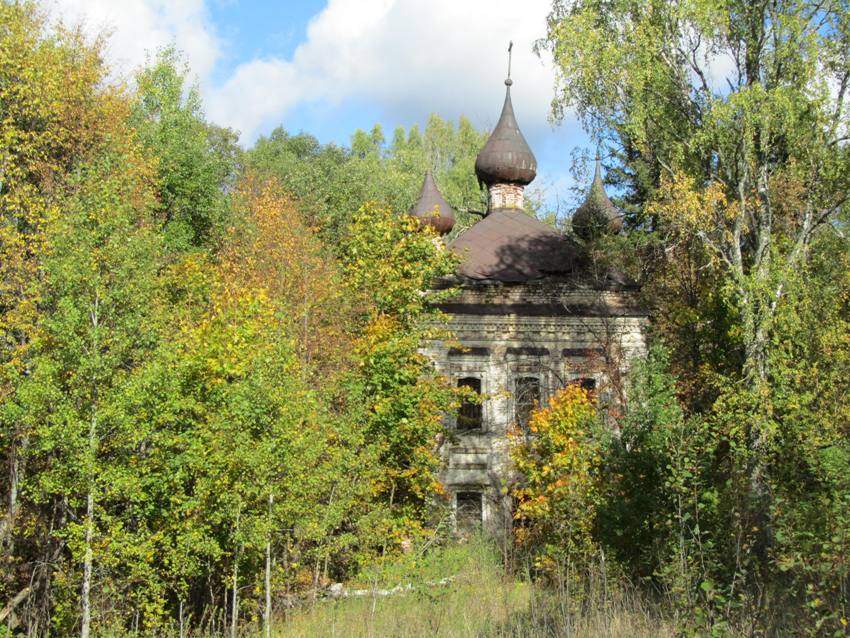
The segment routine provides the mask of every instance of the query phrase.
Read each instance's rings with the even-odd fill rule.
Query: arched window
[[[481,526],[483,518],[483,494],[479,491],[458,491],[455,496],[455,521],[458,530],[467,531],[475,530]]]
[[[541,388],[540,379],[535,376],[516,377],[514,393],[515,419],[518,425],[525,431],[527,431],[529,421],[533,410],[538,407],[541,401]]]
[[[458,388],[467,388],[480,397],[476,400],[466,397],[463,398],[457,417],[457,430],[461,432],[466,432],[480,430],[482,429],[482,406],[480,401],[481,387],[481,379],[473,377],[466,377],[458,380],[457,385]]]

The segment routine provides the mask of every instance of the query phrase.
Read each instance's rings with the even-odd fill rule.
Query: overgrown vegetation
[[[443,637],[476,636],[491,638],[534,638],[546,636],[574,636],[584,638],[661,638],[674,635],[671,624],[644,602],[636,591],[604,590],[602,581],[584,598],[588,604],[575,613],[567,590],[556,591],[534,584],[528,577],[507,575],[496,549],[489,540],[473,538],[466,543],[403,556],[355,583],[345,598],[323,601],[303,609],[296,609],[281,618],[279,635],[306,638],[334,636],[366,637],[370,636]]]
[[[357,131],[347,149],[279,129],[243,152],[234,133],[209,123],[178,53],[166,49],[138,72],[133,90],[111,85],[100,45],[48,22],[34,3],[2,0],[0,4],[0,451],[4,505],[0,525],[0,628],[8,635],[329,635],[633,636],[682,635],[845,635],[850,617],[850,251],[848,243],[850,12],[845,2],[555,2],[542,46],[553,52],[560,76],[555,114],[574,108],[606,150],[627,216],[627,233],[588,246],[599,263],[615,264],[639,281],[652,316],[651,349],[615,390],[615,404],[571,385],[534,413],[530,435],[512,438],[513,456],[525,479],[515,487],[517,524],[498,554],[483,540],[453,546],[443,532],[445,500],[436,474],[443,415],[457,407],[458,397],[418,353],[423,341],[441,333],[430,283],[456,266],[434,235],[404,215],[429,167],[465,226],[483,205],[472,165],[485,136],[463,118],[456,126],[433,115],[424,130]],[[333,581],[368,593],[338,600],[323,599]],[[386,597],[376,592],[409,583],[411,588]]]
[[[850,583],[847,471],[850,448],[850,423],[847,418],[848,308],[848,188],[850,184],[849,114],[846,97],[850,75],[850,12],[845,2],[582,2],[555,2],[542,48],[553,52],[559,75],[556,116],[575,108],[615,166],[613,181],[621,186],[630,232],[626,237],[594,247],[600,254],[611,253],[642,282],[646,303],[654,310],[653,338],[660,346],[632,379],[627,408],[602,463],[602,504],[595,510],[598,551],[612,547],[626,575],[674,595],[683,625],[698,633],[742,632],[760,635],[842,635],[847,631]]]
[[[195,630],[209,629],[223,612],[232,626],[270,608],[271,599],[317,588],[417,539],[439,501],[435,451],[443,415],[454,403],[453,391],[429,372],[418,350],[426,326],[440,323],[423,291],[434,278],[453,270],[454,260],[411,220],[356,194],[336,201],[334,213],[321,214],[291,195],[275,166],[246,170],[233,133],[208,124],[176,53],[168,49],[139,73],[133,93],[110,88],[97,44],[89,45],[75,32],[50,30],[34,4],[0,3],[0,102],[3,108],[0,201],[3,281],[0,291],[0,414],[4,475],[0,593],[3,630],[38,635],[93,635],[111,629],[156,634],[176,624]],[[347,167],[366,159],[344,151]]]

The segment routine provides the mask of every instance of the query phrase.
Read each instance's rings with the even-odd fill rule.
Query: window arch
[[[466,388],[474,393],[478,396],[477,400],[466,396],[462,400],[460,408],[458,412],[456,429],[460,432],[480,431],[483,425],[482,410],[482,406],[480,397],[482,388],[481,379],[476,377],[469,376],[458,379],[457,384],[457,388]]]
[[[528,424],[532,413],[541,403],[542,398],[541,383],[539,376],[532,376],[527,375],[515,377],[514,385],[514,414],[515,420],[523,431],[528,431]]]

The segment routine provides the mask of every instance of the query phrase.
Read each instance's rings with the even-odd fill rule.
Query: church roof
[[[578,272],[586,260],[580,246],[551,227],[518,209],[495,209],[480,221],[459,235],[449,246],[462,259],[457,273],[463,277],[475,280],[491,280],[505,282],[522,282],[555,275],[565,276]]]
[[[623,222],[621,214],[608,197],[603,184],[599,157],[597,155],[594,177],[585,201],[577,208],[572,217],[572,228],[576,234],[586,240],[591,239],[605,232],[619,232],[622,228]]]
[[[410,210],[409,214],[419,219],[422,224],[431,225],[439,234],[444,235],[451,231],[455,222],[454,212],[440,192],[433,178],[431,171],[427,171],[425,175],[418,200]]]
[[[498,183],[508,183],[526,185],[533,181],[536,175],[537,162],[535,157],[518,127],[511,100],[510,88],[512,83],[509,77],[505,82],[506,86],[506,94],[501,116],[484,147],[477,156],[475,166],[476,174],[480,182],[490,185]]]

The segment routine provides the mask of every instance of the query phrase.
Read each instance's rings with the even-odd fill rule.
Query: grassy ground
[[[357,637],[369,638],[468,637],[623,637],[633,638],[674,636],[672,627],[648,613],[634,596],[609,596],[586,613],[579,615],[568,613],[563,595],[544,592],[527,582],[505,576],[495,551],[485,543],[473,542],[434,552],[424,558],[412,556],[364,576],[359,583],[349,583],[349,589],[377,590],[410,584],[411,590],[386,596],[372,594],[319,602],[308,608],[292,612],[278,620],[274,634],[280,638]]]

